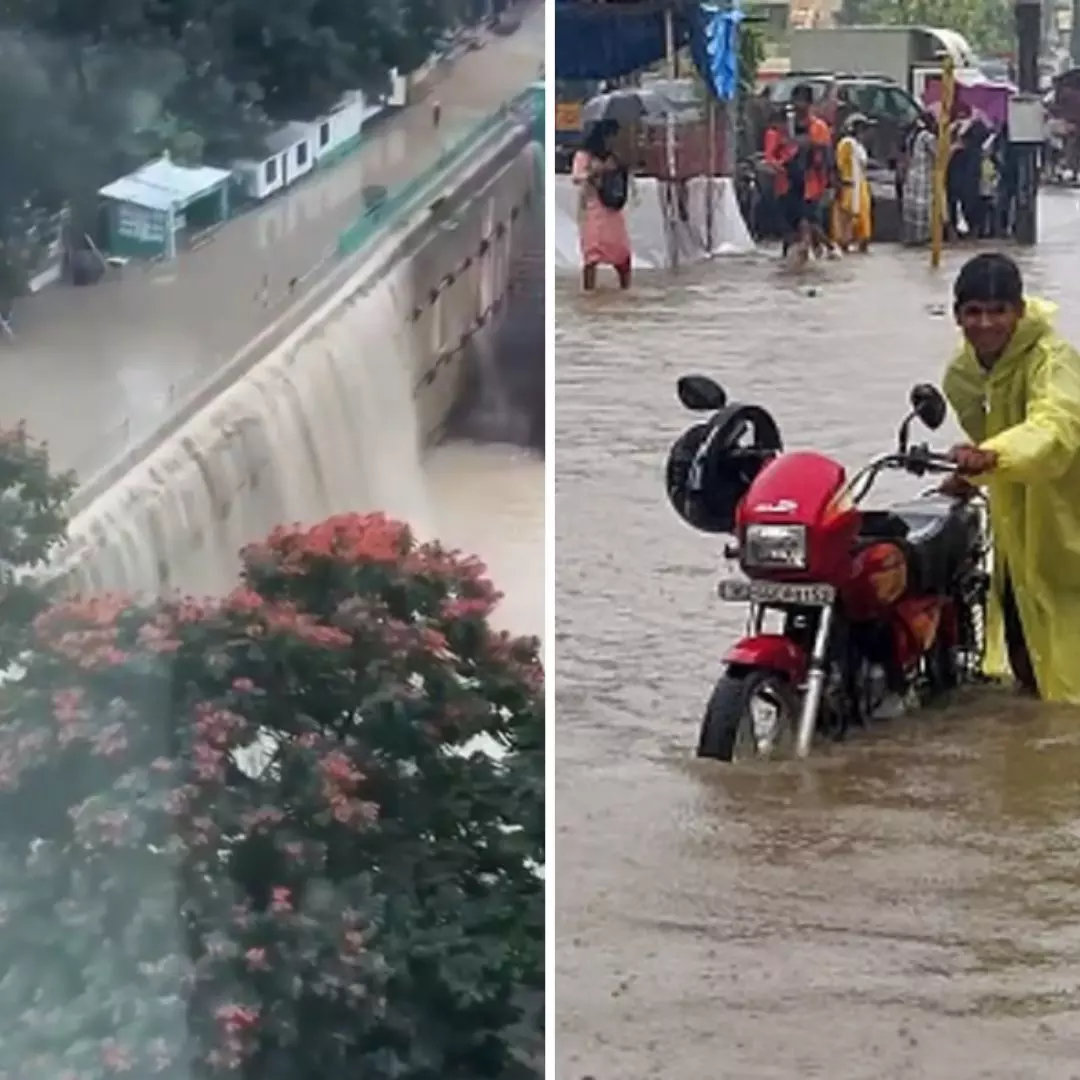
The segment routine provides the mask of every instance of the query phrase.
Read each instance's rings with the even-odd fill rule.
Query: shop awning
[[[591,80],[620,78],[664,60],[667,51],[666,28],[667,12],[671,13],[674,49],[678,50],[689,44],[694,61],[710,90],[723,101],[734,97],[737,81],[738,26],[743,16],[738,5],[683,0],[584,0],[556,0],[555,33],[555,78],[561,80]]]
[[[599,3],[576,0],[555,0],[555,78],[562,80],[592,80],[622,77],[663,60],[666,52],[665,27],[665,5],[651,2],[623,2]],[[680,8],[674,8],[675,49],[684,47],[689,39],[689,25]]]

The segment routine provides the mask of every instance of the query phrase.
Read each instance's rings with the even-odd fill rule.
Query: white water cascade
[[[144,593],[175,589],[199,595],[219,595],[236,585],[239,549],[285,522],[313,522],[335,513],[379,510],[409,522],[421,536],[431,536],[433,527],[423,466],[424,447],[445,421],[461,383],[461,358],[432,371],[435,360],[452,348],[485,307],[506,291],[513,229],[491,244],[490,258],[476,259],[430,302],[427,293],[474,252],[495,222],[510,222],[510,207],[518,206],[533,184],[532,156],[528,151],[518,155],[457,215],[452,235],[434,225],[432,242],[374,277],[369,266],[281,345],[206,406],[73,520],[70,543],[56,566],[78,591],[108,589]]]

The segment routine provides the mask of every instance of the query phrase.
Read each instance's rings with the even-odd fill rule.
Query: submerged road
[[[304,280],[291,296],[295,301],[332,266],[338,235],[363,212],[362,189],[368,185],[396,186],[430,167],[448,146],[537,78],[544,53],[544,10],[540,4],[526,11],[521,28],[508,38],[487,34],[485,47],[455,59],[432,92],[443,106],[439,133],[433,131],[430,102],[424,101],[377,121],[361,147],[339,164],[312,174],[291,191],[225,226],[204,246],[173,261],[144,270],[130,265],[123,279],[88,288],[54,287],[18,305],[15,342],[0,341],[0,426],[25,418],[32,434],[47,441],[57,468],[75,468],[85,480],[163,422],[174,404],[282,315],[292,278]]]
[[[641,275],[631,293],[580,297],[573,281],[560,281],[556,299],[556,747],[557,1073],[559,1080],[1071,1080],[1080,1076],[1080,712],[1029,706],[1001,690],[821,750],[806,766],[726,766],[692,760],[702,707],[740,620],[713,599],[721,544],[684,526],[666,502],[662,472],[668,446],[688,422],[672,392],[677,375],[696,369],[720,378],[732,398],[760,402],[775,412],[790,446],[818,448],[853,466],[891,445],[913,382],[939,378],[956,334],[949,315],[949,289],[960,253],[935,277],[922,256],[885,248],[792,278],[770,256],[724,261],[670,278]],[[1062,301],[1061,327],[1080,343],[1080,208],[1074,195],[1054,193],[1043,204],[1044,243],[1021,257],[1032,291]]]

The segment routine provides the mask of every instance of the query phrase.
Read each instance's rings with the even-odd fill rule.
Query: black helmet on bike
[[[712,534],[734,532],[736,508],[762,468],[783,449],[780,432],[772,416],[758,405],[725,404],[707,421],[693,425],[676,440],[669,452],[666,469],[666,488],[670,501],[680,517],[694,528]]]

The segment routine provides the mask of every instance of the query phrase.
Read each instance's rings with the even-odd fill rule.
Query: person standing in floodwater
[[[838,143],[836,151],[836,165],[839,190],[833,209],[832,221],[833,239],[845,254],[854,243],[860,253],[868,250],[873,231],[872,210],[872,198],[868,174],[869,158],[866,142],[872,129],[872,122],[862,114],[856,113],[849,117],[845,125],[845,135]]]
[[[929,243],[931,238],[931,214],[935,164],[937,152],[936,120],[929,114],[922,114],[913,121],[905,141],[905,163],[901,209],[901,230],[902,242],[909,246],[920,246]]]
[[[573,157],[572,178],[579,191],[579,235],[583,266],[582,275],[583,287],[587,292],[595,289],[598,267],[607,264],[615,269],[621,289],[628,289],[631,283],[632,251],[624,211],[629,193],[629,171],[618,159],[612,146],[619,129],[617,121],[609,118],[593,124],[585,137],[582,148]]]
[[[987,667],[992,675],[1004,670],[1005,655],[1020,686],[1045,700],[1080,704],[1080,500],[1080,354],[1052,328],[1055,305],[1025,296],[1019,267],[1004,254],[979,254],[964,265],[954,285],[954,312],[965,341],[945,372],[944,392],[970,442],[951,451],[960,473],[942,486],[953,495],[965,494],[965,476],[985,485],[989,496],[993,554],[993,577],[987,623]]]
[[[765,160],[777,176],[779,186],[783,188],[786,223],[784,253],[794,250],[797,263],[804,264],[812,249],[817,253],[826,250],[833,254],[834,249],[827,235],[826,198],[833,186],[832,135],[828,124],[813,114],[813,92],[809,84],[800,83],[792,89],[790,125],[785,134],[774,125],[766,134]]]

